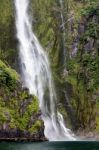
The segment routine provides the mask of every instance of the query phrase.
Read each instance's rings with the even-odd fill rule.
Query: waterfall
[[[42,118],[44,122],[45,128],[45,135],[50,141],[65,140],[75,140],[75,138],[71,131],[65,127],[62,115],[57,111],[56,104],[57,98],[52,78],[50,66],[47,54],[46,53],[41,46],[37,38],[33,32],[32,29],[32,23],[30,14],[28,8],[29,10],[29,0],[15,0],[15,6],[16,14],[15,16],[16,20],[17,38],[19,42],[19,46],[21,65],[23,84],[23,86],[27,87],[29,90],[31,94],[33,94],[38,97],[39,101],[40,108],[42,113]]]
[[[64,19],[63,12],[62,12],[64,7],[63,6],[63,0],[59,0],[60,5],[61,9],[60,13],[61,15],[61,22],[62,22],[61,26],[63,31],[65,30],[65,24]]]
[[[63,71],[63,75],[67,75],[68,73],[67,69],[66,68],[66,63],[67,59],[66,61],[67,55],[66,57],[67,53],[66,55],[67,51],[66,50],[66,44],[65,46],[66,42],[66,32],[65,25],[64,12],[63,13],[64,9],[64,0],[59,0],[60,8],[60,13],[61,27],[60,25],[62,32],[62,38],[63,52],[63,67],[64,65]]]

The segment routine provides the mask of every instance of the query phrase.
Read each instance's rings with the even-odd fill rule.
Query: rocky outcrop
[[[44,128],[41,128],[40,131],[39,131],[36,133],[31,133],[28,131],[24,131],[17,129],[12,129],[8,130],[6,127],[6,130],[0,130],[0,142],[1,140],[4,141],[43,141],[47,140],[44,135]]]
[[[7,67],[1,60],[0,62],[0,140],[25,140],[38,141],[45,140],[44,131],[44,124],[41,118],[41,111],[39,110],[39,106],[38,99],[34,96],[29,94],[29,93],[28,89],[25,88],[23,89],[19,79],[19,75],[17,74],[15,70],[13,70],[9,67]]]

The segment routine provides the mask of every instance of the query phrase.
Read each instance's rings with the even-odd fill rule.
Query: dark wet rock
[[[85,32],[85,24],[83,23],[79,23],[78,28],[78,32],[79,36],[83,33]]]
[[[40,127],[40,130],[36,133],[29,133],[31,132],[24,130],[26,131],[23,131],[19,129],[8,129],[8,127],[6,126],[4,127],[7,127],[1,130],[0,131],[0,140],[2,140],[7,141],[5,140],[11,141],[9,140],[14,141],[17,139],[18,140],[29,141],[27,140],[32,141],[42,141],[46,140],[45,136],[44,135],[44,127],[43,125],[41,129]]]
[[[86,52],[88,52],[92,51],[94,44],[94,39],[88,39],[87,45],[86,43],[84,47]]]
[[[92,19],[93,22],[98,23],[99,23],[99,16],[95,15],[94,15]]]

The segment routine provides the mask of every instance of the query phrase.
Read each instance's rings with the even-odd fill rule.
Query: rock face
[[[44,128],[40,128],[42,129],[37,133],[35,133],[33,134],[28,131],[24,131],[17,129],[13,129],[7,130],[7,127],[6,130],[1,130],[0,133],[0,140],[5,141],[44,141],[47,139],[45,138],[43,132],[44,134]]]
[[[76,25],[76,35],[74,30],[67,31],[72,34],[69,36],[71,37],[71,41],[69,41],[71,45],[71,50],[70,48],[71,55],[71,59],[68,64],[69,75],[66,80],[71,84],[73,91],[71,95],[70,102],[71,105],[77,119],[78,130],[79,129],[83,130],[87,129],[87,131],[94,130],[96,129],[98,132],[99,128],[99,125],[98,120],[99,122],[98,116],[96,114],[98,106],[98,96],[93,96],[98,94],[99,93],[99,89],[97,85],[99,82],[98,77],[99,79],[98,71],[99,73],[99,67],[96,66],[99,62],[98,55],[99,55],[98,44],[98,37],[99,33],[98,29],[99,29],[98,5],[96,4],[90,4],[83,8],[80,19],[75,23]],[[71,27],[75,29],[75,25],[73,23]]]
[[[72,128],[76,129],[76,131],[80,129],[90,131],[95,130],[99,131],[99,115],[97,115],[97,114],[99,107],[98,96],[99,90],[99,86],[97,86],[99,83],[99,66],[96,65],[99,64],[99,46],[98,42],[99,30],[99,13],[98,9],[99,7],[97,3],[98,2],[88,4],[86,1],[86,7],[85,5],[83,9],[83,1],[82,3],[82,11],[79,12],[71,9],[68,11],[68,15],[72,10],[73,12],[73,16],[74,16],[69,22],[68,20],[67,35],[67,47],[66,51],[69,53],[69,57],[67,60],[67,67],[68,75],[64,75],[59,78],[58,77],[56,78],[60,79],[55,82],[59,82],[60,86],[61,87],[57,86],[58,91],[60,99],[61,106],[60,109],[65,117],[66,123],[69,119],[72,125]],[[76,15],[79,16],[79,19],[76,19]],[[66,111],[62,111],[64,107]],[[60,55],[58,56],[62,58]],[[60,71],[61,73],[61,68]]]
[[[74,128],[84,130],[94,130],[99,131],[99,87],[99,47],[99,5],[98,0],[85,0],[81,1],[76,0],[68,1],[64,0],[64,5],[62,11],[61,9],[59,4],[59,0],[50,0],[46,2],[45,0],[31,0],[31,4],[30,9],[33,10],[33,15],[35,20],[33,20],[33,28],[39,39],[41,43],[48,53],[50,57],[51,67],[53,71],[53,76],[56,86],[58,98],[57,102],[59,111],[63,114],[66,125],[70,128]],[[31,112],[35,109],[33,102],[32,104],[34,98],[29,95],[27,90],[22,90],[21,84],[16,80],[11,80],[7,68],[7,73],[0,70],[0,126],[1,130],[6,129],[10,124],[10,129],[25,131],[26,134],[30,130],[36,130],[33,125],[36,121],[35,117],[41,120],[40,110],[38,113]],[[15,30],[14,25],[13,0],[1,0],[0,3],[0,57],[4,62],[6,62],[14,68],[19,70],[18,64],[17,48],[16,50],[17,41],[14,37]],[[61,16],[61,10],[64,16],[65,35],[62,29]],[[63,65],[63,56],[64,45],[66,52],[67,58],[65,63]],[[17,83],[14,84],[14,81],[17,81]],[[14,88],[13,85],[17,85]],[[41,126],[42,131],[43,133],[43,129]],[[78,127],[73,127],[76,125]],[[64,35],[65,37],[65,42],[64,39]],[[35,124],[39,124],[38,122]],[[29,120],[26,119],[29,118]]]
[[[8,67],[1,61],[0,62],[0,139],[7,140],[25,140],[25,139],[29,140],[33,141],[32,140],[36,141],[43,140],[45,139],[44,134],[44,126],[43,122],[41,118],[41,113],[39,109],[39,106],[37,98],[32,95],[29,95],[29,91],[26,89],[22,89],[22,86],[19,80],[19,76],[18,75],[15,71]]]

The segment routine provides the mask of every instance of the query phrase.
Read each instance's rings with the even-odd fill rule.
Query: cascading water
[[[42,111],[42,118],[44,122],[45,128],[45,135],[48,139],[52,141],[55,140],[75,140],[75,138],[71,131],[65,127],[62,115],[58,112],[57,111],[56,105],[55,103],[57,98],[56,95],[55,89],[53,83],[50,67],[49,62],[47,55],[39,43],[39,42],[32,30],[31,18],[28,13],[29,0],[15,0],[16,17],[16,21],[17,37],[19,41],[19,45],[21,64],[22,74],[22,78],[24,82],[24,86],[28,88],[31,94],[33,94],[38,97],[41,111]]]
[[[68,74],[66,67],[65,63],[66,65],[66,44],[65,46],[66,42],[66,32],[65,25],[64,12],[63,13],[64,9],[64,0],[59,0],[60,7],[61,9],[60,10],[60,14],[61,26],[60,26],[62,30],[62,37],[63,51],[63,66],[64,64],[63,74],[66,75]]]
[[[64,23],[64,17],[62,11],[64,7],[63,6],[63,0],[59,0],[60,5],[61,9],[61,13],[60,11],[61,16],[61,20],[62,24],[61,25],[62,30],[65,30],[65,23],[64,25],[65,21]]]

